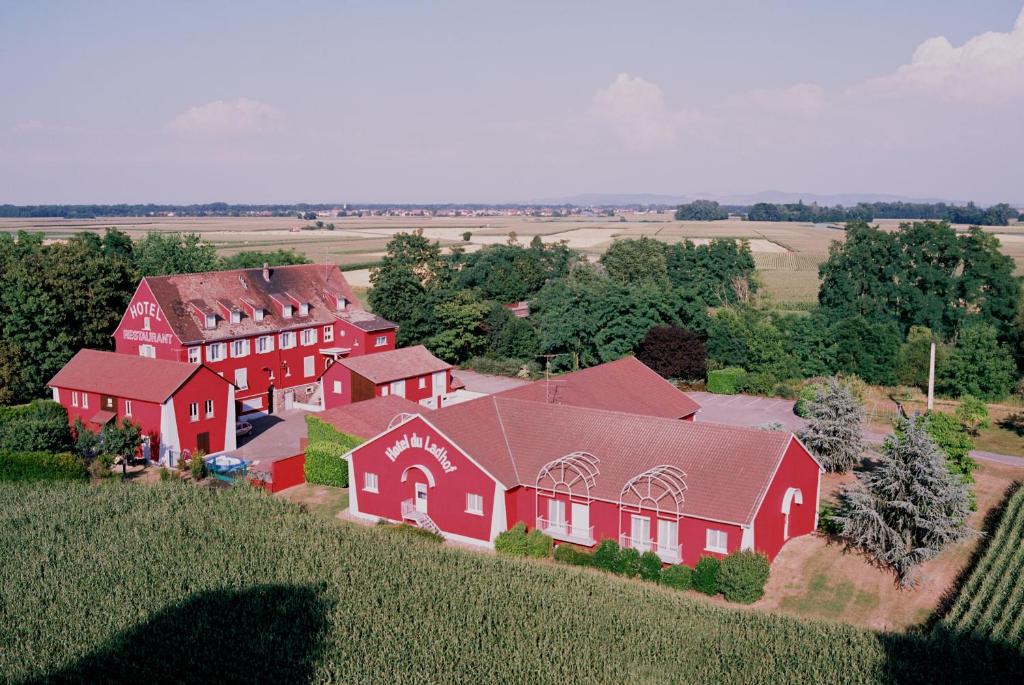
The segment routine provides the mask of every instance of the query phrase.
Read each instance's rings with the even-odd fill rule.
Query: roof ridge
[[[502,415],[497,405],[497,397],[491,394],[490,398],[500,427],[502,432],[502,436],[505,444],[509,459],[513,467],[517,483],[524,485],[519,474],[517,461],[513,454],[508,438]]]
[[[205,271],[167,274],[142,276],[142,280],[151,279],[167,279],[175,277],[189,277],[213,274],[229,274],[262,270],[263,266],[257,266],[253,267],[243,267],[232,269],[214,269]],[[272,266],[267,267],[271,269],[284,269],[321,267],[336,268],[344,276],[338,265],[332,264],[321,264],[314,263],[310,264],[292,264]]]

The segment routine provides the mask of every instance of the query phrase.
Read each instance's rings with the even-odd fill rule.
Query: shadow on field
[[[164,683],[310,683],[320,654],[331,606],[316,588],[281,585],[265,585],[240,591],[226,590],[204,592],[192,596],[179,605],[164,609],[136,627],[112,639],[91,654],[57,671],[26,683],[137,683],[143,685],[158,685]]]
[[[939,624],[928,633],[886,634],[878,635],[886,655],[882,681],[888,683],[1001,683],[1024,683],[1024,652],[1020,645],[1013,645],[951,631]]]

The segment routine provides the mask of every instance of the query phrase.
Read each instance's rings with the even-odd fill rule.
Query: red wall
[[[369,332],[361,329],[346,321],[339,320],[335,334],[334,346],[351,348],[350,354],[346,355],[351,357],[378,352],[394,350],[396,333],[394,329],[381,331]],[[384,336],[387,341],[384,345],[377,347],[375,341],[378,336]]]
[[[345,366],[334,362],[328,368],[322,378],[323,382],[322,386],[323,390],[324,408],[329,409],[340,406],[344,406],[352,403],[352,371]],[[342,393],[335,393],[333,387],[335,381],[342,381]]]
[[[229,393],[229,385],[210,370],[203,368],[193,375],[174,395],[172,400],[174,408],[180,447],[194,452],[197,447],[197,437],[199,433],[208,432],[210,437],[210,453],[221,451],[225,448]],[[191,422],[189,416],[189,405],[193,402],[199,403],[199,421]],[[207,399],[214,399],[214,418],[206,419],[205,403]]]
[[[304,473],[305,453],[274,461],[271,465],[271,471],[272,481],[267,489],[271,492],[276,492],[305,482]]]
[[[436,484],[428,489],[427,514],[444,532],[490,542],[491,525],[495,484],[494,480],[458,451],[455,446],[433,429],[419,416],[396,427],[381,437],[356,449],[351,456],[355,480],[349,487],[357,489],[358,511],[365,515],[401,521],[401,502],[414,498],[415,482],[427,482],[426,476],[418,469],[409,466],[419,466],[429,470]],[[446,474],[435,455],[423,448],[411,446],[413,440],[429,438],[429,442],[446,450],[446,457],[455,470]],[[479,494],[483,499],[483,515],[466,513],[466,493]],[[365,472],[377,473],[379,494],[363,490]],[[386,453],[403,439],[409,439],[410,446],[399,450],[393,462]],[[402,475],[407,469],[407,480],[402,482]]]
[[[173,332],[149,287],[145,281],[141,281],[114,334],[115,350],[119,353],[138,355],[139,346],[145,344],[156,347],[156,358],[178,361],[186,361],[180,340]],[[150,330],[144,330],[145,317],[150,318]]]
[[[808,453],[794,438],[790,443],[776,474],[755,517],[755,549],[763,552],[773,560],[786,541],[784,537],[784,516],[782,512],[783,499],[788,488],[795,487],[801,490],[803,502],[800,506],[793,502],[790,510],[789,539],[815,531],[820,469]]]
[[[125,398],[117,398],[117,419],[128,418],[134,423],[140,426],[143,434],[150,437],[152,459],[157,460],[160,434],[161,405],[132,399],[132,416],[126,417],[125,411]],[[79,407],[72,407],[72,392],[76,390],[72,388],[58,387],[59,403],[66,408],[70,426],[74,426],[76,419],[80,418],[90,430],[98,431],[102,426],[91,423],[90,419],[100,410],[100,394],[79,391]],[[83,394],[88,396],[89,408],[81,408]]]

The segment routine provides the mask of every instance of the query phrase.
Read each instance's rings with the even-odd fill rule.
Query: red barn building
[[[115,333],[116,352],[205,365],[236,385],[239,414],[266,412],[296,404],[319,405],[317,380],[332,360],[394,349],[397,326],[360,308],[346,280],[335,265],[296,265],[143,278]]]
[[[424,346],[420,345],[375,354],[341,359],[329,365],[320,379],[324,401],[323,406],[328,409],[374,398],[392,395],[404,398],[430,408],[441,407],[441,398],[452,391],[451,365],[436,357]]]
[[[386,431],[349,452],[350,512],[359,518],[409,521],[459,541],[489,546],[499,533],[522,521],[560,541],[591,547],[606,537],[639,550],[656,552],[665,563],[695,564],[702,555],[721,556],[739,549],[756,549],[773,558],[788,539],[812,532],[816,526],[821,466],[792,434],[680,420],[678,407],[656,416],[510,397],[512,391],[422,414],[407,412],[395,416]],[[587,370],[588,387],[612,367],[611,376],[636,362],[615,363]],[[636,385],[661,393],[649,379]]]
[[[170,466],[176,466],[183,450],[211,453],[234,449],[236,445],[234,387],[222,377],[205,367],[183,362],[139,357],[87,349],[82,349],[48,383],[55,400],[67,409],[69,421],[73,426],[77,418],[94,431],[115,418],[129,419],[140,426],[144,437],[143,457]]]

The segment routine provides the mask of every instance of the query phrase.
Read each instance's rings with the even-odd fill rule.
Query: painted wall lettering
[[[161,333],[150,331],[132,330],[126,329],[122,331],[122,338],[125,340],[141,342],[164,344],[170,344],[172,337],[172,333]]]
[[[390,461],[395,462],[400,455],[410,448],[422,449],[433,456],[445,473],[454,473],[458,468],[449,460],[446,447],[431,442],[429,435],[422,437],[413,432],[412,436],[405,434],[384,451]]]
[[[162,321],[160,308],[154,302],[146,301],[139,301],[131,304],[128,311],[131,317],[135,319],[141,316],[147,316],[154,317],[156,321]]]

